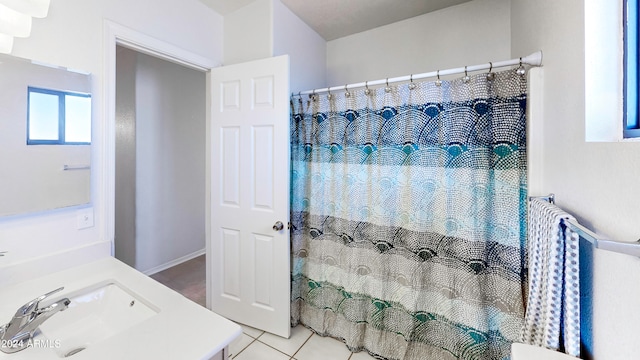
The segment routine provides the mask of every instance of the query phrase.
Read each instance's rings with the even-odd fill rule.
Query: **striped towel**
[[[578,357],[580,353],[579,258],[579,235],[564,225],[564,220],[575,218],[556,206],[540,199],[531,199],[529,203],[528,243],[527,247],[529,274],[528,299],[521,342],[556,350],[564,349],[565,353]]]

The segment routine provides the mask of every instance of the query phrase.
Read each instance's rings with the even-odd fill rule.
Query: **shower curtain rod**
[[[525,64],[532,66],[542,66],[542,51],[538,51],[525,57],[493,63],[490,63],[444,70],[440,70],[431,72],[399,77],[364,82],[326,88],[317,89],[300,92],[296,95],[303,95],[336,91],[372,86],[381,85],[396,82],[403,82],[422,79],[432,77],[443,76],[468,72],[478,71],[495,68]]]

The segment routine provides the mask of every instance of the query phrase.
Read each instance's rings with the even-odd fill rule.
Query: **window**
[[[624,30],[624,70],[625,74],[624,79],[624,105],[623,128],[625,138],[636,137],[640,137],[640,127],[638,91],[639,80],[638,75],[638,62],[640,59],[638,55],[638,0],[626,0],[623,8]]]
[[[84,94],[30,87],[28,89],[27,144],[32,145],[51,144],[82,145],[91,143],[91,98],[90,94]]]

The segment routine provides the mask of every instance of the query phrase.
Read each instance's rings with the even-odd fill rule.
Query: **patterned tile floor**
[[[370,360],[375,359],[365,352],[351,353],[341,341],[315,334],[310,330],[300,325],[292,329],[291,336],[287,339],[241,324],[244,333],[229,346],[230,357],[235,360]],[[152,275],[152,278],[199,304],[205,307],[206,299],[206,269],[205,255],[204,255]]]

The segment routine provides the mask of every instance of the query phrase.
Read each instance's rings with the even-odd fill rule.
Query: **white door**
[[[288,227],[289,215],[290,146],[289,135],[289,56],[271,58],[218,68],[211,71],[210,158],[210,224],[207,260],[210,267],[210,306],[213,311],[232,320],[288,338],[290,333],[290,244]],[[283,226],[276,231],[279,222]]]

